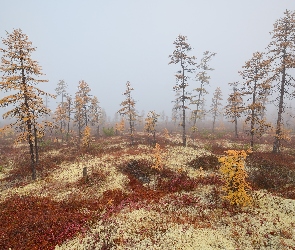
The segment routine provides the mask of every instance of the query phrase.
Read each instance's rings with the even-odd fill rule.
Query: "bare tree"
[[[66,123],[67,112],[66,107],[66,103],[64,99],[66,97],[67,93],[66,94],[67,85],[64,80],[60,80],[57,85],[57,88],[55,89],[57,96],[61,96],[61,102],[59,102],[56,110],[55,115],[56,120],[59,124],[59,128],[62,139],[62,142],[64,138],[64,134]]]
[[[214,133],[215,131],[216,118],[221,114],[220,106],[223,104],[219,101],[223,100],[222,97],[222,93],[220,87],[217,87],[215,91],[213,96],[212,101],[210,112],[212,114],[213,118],[212,132]]]
[[[183,142],[183,146],[186,146],[186,109],[188,109],[187,105],[191,100],[191,94],[187,91],[189,75],[187,74],[193,72],[193,68],[195,57],[193,56],[189,56],[187,52],[191,51],[191,46],[187,42],[187,36],[179,35],[174,42],[175,48],[172,55],[169,55],[170,60],[169,64],[180,64],[181,69],[177,72],[176,77],[176,84],[172,89],[177,92],[181,91],[181,95],[178,97],[180,105],[174,108],[182,109],[182,123],[183,131],[182,136]]]
[[[155,146],[156,142],[156,125],[158,121],[158,117],[160,117],[161,116],[154,111],[149,111],[145,120],[145,125],[144,129],[148,134],[149,135],[151,134],[153,138],[153,143]]]
[[[96,126],[97,130],[97,136],[99,136],[100,130],[99,128],[101,120],[102,115],[102,111],[100,105],[99,107],[99,102],[97,97],[95,95],[92,99],[91,97],[91,104],[89,108],[89,112],[90,122],[92,126]]]
[[[126,86],[126,91],[122,94],[126,96],[126,99],[119,105],[123,107],[117,112],[121,115],[127,117],[127,119],[129,123],[129,132],[131,143],[132,146],[134,143],[135,122],[136,121],[138,116],[135,109],[135,102],[131,95],[131,91],[134,90],[131,86],[129,81],[127,81]]]
[[[192,111],[193,127],[193,131],[197,130],[196,129],[196,125],[197,119],[201,119],[206,111],[202,108],[205,106],[204,103],[205,100],[204,97],[208,92],[206,88],[209,84],[210,76],[208,75],[208,71],[211,71],[215,69],[209,67],[208,63],[216,54],[217,53],[212,53],[208,51],[203,52],[203,56],[199,65],[197,65],[197,69],[199,69],[198,73],[196,75],[196,81],[200,83],[199,87],[194,89],[193,91],[196,92],[196,95],[192,96],[191,104],[195,105],[197,107]]]
[[[254,140],[254,135],[260,136],[271,126],[264,120],[266,119],[261,119],[261,115],[267,107],[263,106],[263,101],[267,92],[271,87],[270,83],[270,79],[268,75],[270,67],[270,60],[264,60],[264,54],[259,52],[255,52],[250,60],[246,62],[243,67],[243,71],[239,72],[244,80],[242,91],[242,95],[246,97],[248,102],[247,104],[244,104],[244,109],[246,116],[246,123],[250,122],[250,134],[251,138],[250,143],[251,148],[253,148]]]
[[[285,111],[285,98],[294,98],[294,84],[295,80],[290,74],[290,70],[295,68],[295,12],[293,11],[286,10],[283,17],[277,20],[274,24],[274,28],[271,33],[272,37],[272,40],[268,46],[268,54],[273,66],[272,70],[273,74],[272,78],[275,82],[274,91],[278,92],[279,94],[276,100],[276,105],[278,109],[275,134],[273,146],[273,152],[276,153],[280,152],[281,140],[284,139],[283,118],[283,114]]]
[[[225,116],[231,119],[230,122],[234,123],[235,125],[235,135],[237,139],[238,137],[238,120],[241,116],[241,115],[244,110],[243,101],[241,93],[238,89],[238,82],[232,82],[234,83],[229,83],[230,86],[233,86],[233,92],[229,94],[228,100],[227,98],[228,103],[225,108]]]
[[[70,125],[72,118],[71,116],[73,112],[73,106],[72,97],[69,95],[66,96],[66,101],[65,108],[67,112],[66,123],[67,121],[67,140],[69,139],[70,133]]]

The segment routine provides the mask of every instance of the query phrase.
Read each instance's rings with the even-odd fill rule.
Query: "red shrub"
[[[71,238],[78,232],[83,232],[86,228],[87,217],[78,211],[78,209],[65,202],[61,203],[54,202],[47,198],[38,198],[26,196],[13,196],[0,203],[0,222],[1,226],[0,233],[0,249],[6,249],[10,248],[15,249],[54,249],[55,245],[60,244],[65,240]]]

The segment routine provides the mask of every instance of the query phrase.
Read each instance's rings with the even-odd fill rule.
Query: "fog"
[[[245,61],[249,60],[255,51],[264,51],[271,38],[269,32],[272,31],[274,22],[281,17],[286,9],[295,10],[295,0],[249,0],[245,1],[227,0],[222,1],[218,0],[201,1],[197,0],[167,0],[157,1],[153,0],[145,1],[132,0],[121,1],[117,0],[99,1],[92,0],[82,1],[57,1],[11,0],[2,1],[0,11],[0,36],[3,38],[14,29],[20,28],[29,38],[37,49],[32,58],[38,61],[42,67],[45,74],[44,79],[49,79],[48,83],[40,84],[40,88],[53,94],[59,80],[63,79],[69,86],[68,90],[72,95],[76,92],[79,80],[85,80],[92,90],[91,94],[96,95],[109,117],[113,118],[116,111],[120,108],[120,104],[124,99],[125,83],[129,81],[134,89],[133,96],[136,101],[136,108],[139,112],[153,110],[159,113],[165,111],[166,115],[170,116],[175,94],[172,89],[175,84],[175,72],[179,69],[177,65],[168,65],[169,60],[168,56],[173,53],[174,47],[173,42],[179,34],[185,35],[193,48],[190,54],[196,56],[200,60],[203,52],[207,50],[218,53],[210,63],[215,70],[211,72],[210,94],[206,96],[207,109],[211,102],[212,94],[218,85],[222,88],[224,105],[229,93],[228,83],[239,80],[238,71],[242,69]],[[53,110],[56,106],[56,100],[50,100],[49,105]],[[196,82],[190,81],[192,88],[198,86]],[[5,95],[1,92],[0,97]]]

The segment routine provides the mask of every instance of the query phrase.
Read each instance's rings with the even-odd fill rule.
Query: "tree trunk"
[[[183,89],[182,98],[182,102],[183,114],[183,118],[182,116],[183,120],[182,122],[183,130],[182,138],[183,140],[183,146],[186,146],[186,130],[185,132],[186,125],[186,121],[185,117],[186,119],[185,112],[185,84],[184,79],[185,81],[184,74],[184,67],[181,61],[182,71],[182,88],[183,86],[182,91]]]
[[[70,125],[71,111],[71,101],[69,97],[68,100],[68,117],[67,132],[67,142],[69,139]]]
[[[278,110],[278,116],[277,120],[276,133],[274,138],[273,149],[273,153],[278,153],[280,152],[280,148],[282,128],[281,129],[282,123],[282,115],[284,108],[284,101],[285,85],[286,77],[285,58],[286,54],[284,51],[283,58],[283,64],[282,77],[280,89],[280,94]]]
[[[200,103],[203,90],[203,83],[202,81],[198,97],[197,104],[197,108],[194,113],[194,121],[193,125],[194,127],[196,126],[197,118],[199,110]]]
[[[30,151],[31,162],[32,178],[34,180],[36,180],[36,162],[34,152],[34,147],[32,139],[32,122],[31,118],[28,118],[26,122],[28,136],[28,140]],[[24,88],[24,103],[27,110],[26,116],[29,117],[30,108],[28,102],[28,98],[27,87],[26,82],[24,69],[23,64],[23,59],[21,59],[21,68],[22,84]]]
[[[236,115],[234,119],[235,127],[235,135],[237,139],[238,137],[238,133],[237,122],[237,118]]]
[[[63,127],[64,123],[63,125],[64,121],[62,117],[60,127],[61,138],[62,144],[64,140],[63,135],[64,137],[63,133],[63,129],[64,131]],[[64,116],[64,112],[63,114],[64,110],[64,104],[63,99],[64,95],[62,91],[62,108],[61,113],[62,111],[62,116],[63,118]]]
[[[97,129],[97,136],[99,139],[100,135],[100,126],[98,124]]]
[[[36,165],[38,165],[39,159],[38,143],[37,133],[37,130],[34,124],[34,139],[35,153],[36,158],[35,162],[36,160]]]
[[[32,179],[35,180],[36,180],[36,165],[34,153],[34,148],[33,143],[31,139],[29,139],[30,153],[31,159],[31,163]],[[30,138],[30,135],[29,136]]]
[[[81,122],[79,117],[78,126],[78,148],[80,148],[81,138]]]
[[[213,120],[212,133],[216,132],[215,131],[216,115],[214,115]]]
[[[250,129],[251,139],[250,144],[251,150],[253,150],[254,142],[254,134],[255,118],[255,111],[256,97],[257,81],[255,77],[254,86],[252,97],[252,102],[251,119],[251,124]],[[257,76],[257,66],[255,69],[255,76]]]
[[[132,145],[134,144],[133,131],[132,116],[130,112],[129,119],[130,133],[131,146]],[[129,107],[129,109],[131,113],[131,109]]]

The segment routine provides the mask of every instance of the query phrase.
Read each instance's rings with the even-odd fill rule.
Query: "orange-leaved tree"
[[[31,59],[31,55],[36,49],[29,40],[27,35],[23,33],[21,29],[14,29],[12,33],[7,33],[7,38],[3,39],[2,41],[6,48],[1,48],[0,50],[3,54],[0,69],[3,73],[2,79],[0,83],[0,88],[10,94],[0,100],[0,107],[13,107],[12,109],[3,114],[3,118],[14,118],[13,122],[7,127],[14,127],[17,132],[19,132],[17,141],[25,141],[29,144],[31,163],[32,179],[35,180],[37,176],[36,173],[36,166],[38,163],[38,136],[44,132],[44,126],[40,124],[40,118],[50,113],[50,110],[44,105],[42,96],[46,96],[55,97],[47,93],[36,87],[37,83],[47,82],[47,80],[38,79],[43,74],[37,61]]]

